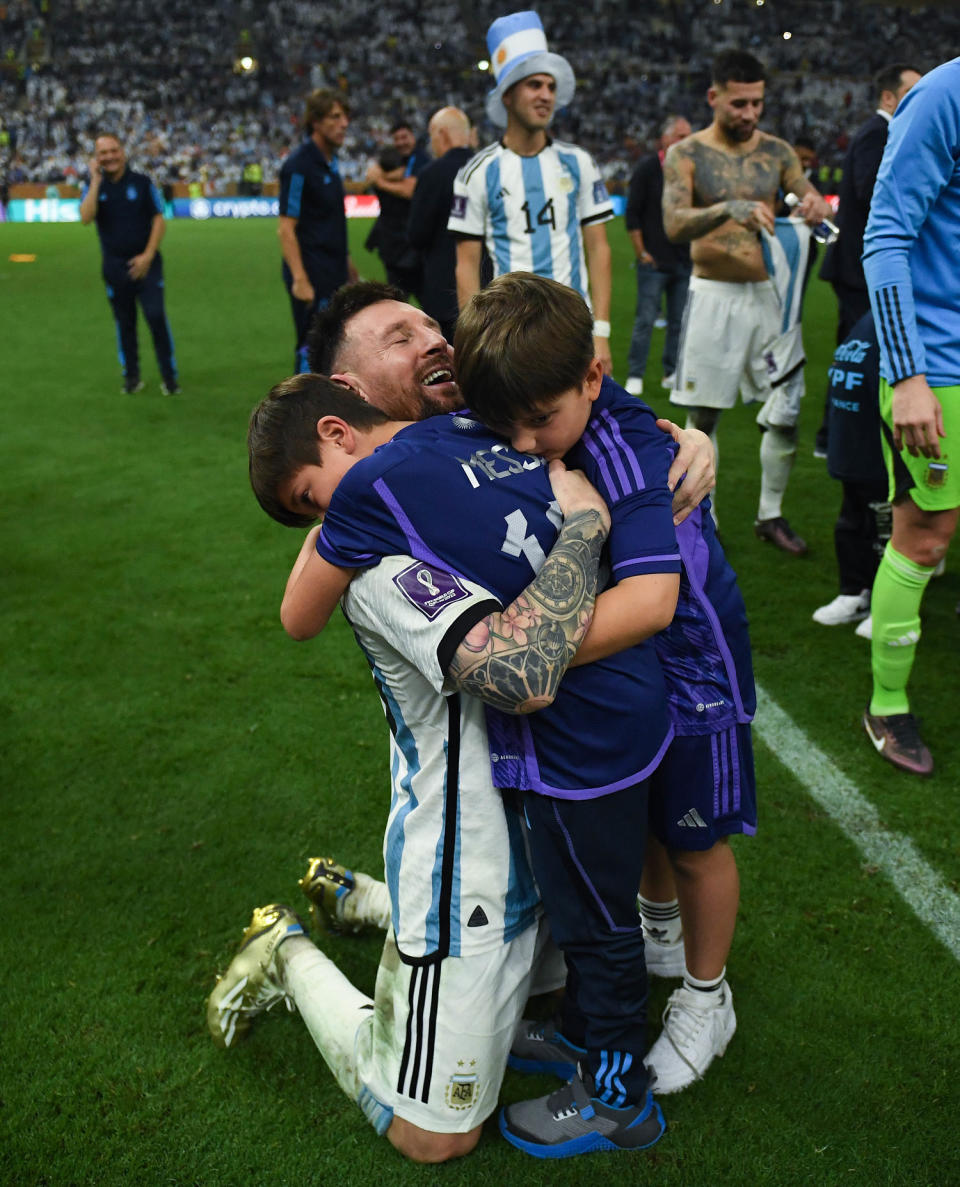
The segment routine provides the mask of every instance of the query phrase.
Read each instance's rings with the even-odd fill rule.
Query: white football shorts
[[[495,1110],[514,1033],[531,992],[546,992],[564,985],[565,969],[561,955],[552,941],[545,918],[506,944],[487,952],[415,966],[401,961],[392,933],[387,936],[378,973],[372,1019],[357,1032],[358,1069],[366,1091],[387,1111],[431,1132],[462,1133],[476,1128]]]

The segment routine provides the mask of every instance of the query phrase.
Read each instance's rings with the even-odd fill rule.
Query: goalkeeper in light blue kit
[[[875,579],[871,600],[873,693],[862,722],[869,738],[881,756],[908,773],[930,775],[934,763],[911,711],[906,689],[920,635],[920,606],[923,594],[956,529],[960,499],[960,472],[950,446],[960,435],[960,271],[956,262],[960,235],[960,57],[924,76],[904,97],[894,117],[872,199],[864,243],[863,261],[880,347],[880,412],[884,423],[883,442],[893,506],[893,531]]]

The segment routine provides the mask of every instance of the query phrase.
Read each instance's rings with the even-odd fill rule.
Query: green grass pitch
[[[957,1121],[960,1020],[956,961],[765,745],[758,745],[761,827],[757,838],[738,843],[743,907],[729,967],[740,1027],[729,1051],[701,1085],[663,1102],[671,1131],[649,1154],[545,1167],[507,1147],[491,1122],[472,1157],[431,1172],[405,1164],[340,1093],[297,1018],[269,1015],[238,1050],[217,1051],[204,1031],[203,1002],[257,903],[296,899],[306,856],[324,851],[377,874],[386,797],[386,730],[365,665],[341,620],[314,644],[292,644],[279,628],[278,603],[299,536],[268,521],[248,492],[244,438],[248,410],[291,365],[293,340],[273,221],[170,223],[164,249],[170,314],[184,394],[164,400],[143,328],[145,393],[124,397],[94,231],[74,226],[0,225],[2,569],[2,910],[0,1177],[6,1184],[398,1182],[581,1184],[599,1173],[673,1187],[715,1184],[943,1184],[960,1182]],[[799,561],[756,541],[751,533],[759,483],[754,413],[741,407],[723,418],[719,508],[724,544],[744,584],[760,683],[956,892],[960,869],[956,803],[960,750],[955,724],[960,578],[953,562],[925,599],[925,631],[911,687],[939,768],[925,783],[897,773],[873,755],[858,725],[869,687],[867,646],[848,628],[819,628],[809,615],[835,592],[832,527],[840,492],[811,453],[836,315],[831,291],[815,280],[807,297],[808,399],[786,513],[812,547]],[[620,220],[610,226],[615,271],[614,356],[621,380],[635,299],[627,238]],[[380,944],[373,938],[323,942],[351,978],[370,991]],[[646,391],[655,407],[666,410],[655,337]],[[360,247],[367,227],[351,225],[355,251],[367,276],[380,273]],[[532,1085],[508,1072],[503,1098],[519,1099]],[[655,1027],[669,987],[655,982],[650,1014]],[[36,254],[35,263],[11,263],[12,253]]]

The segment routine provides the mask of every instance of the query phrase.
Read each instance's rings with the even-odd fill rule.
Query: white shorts
[[[496,1108],[506,1063],[516,1027],[531,993],[560,988],[566,980],[562,956],[552,941],[545,918],[537,926],[530,927],[512,941],[493,951],[465,957],[451,957],[425,966],[402,963],[392,932],[388,933],[378,971],[373,1016],[357,1033],[357,1064],[363,1086],[360,1103],[369,1118],[397,1116],[430,1132],[466,1133],[482,1123]]]
[[[782,364],[776,347],[780,345],[782,313],[774,282],[727,282],[692,277],[683,319],[677,369],[670,401],[678,405],[725,409],[735,407],[739,391],[745,403],[768,400],[772,392],[776,394],[774,405],[757,423],[789,427],[796,423],[803,390],[802,352],[798,368],[774,389],[773,385],[780,377]]]

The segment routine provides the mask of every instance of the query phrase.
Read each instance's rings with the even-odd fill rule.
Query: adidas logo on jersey
[[[497,197],[502,198],[510,196],[510,192],[507,187],[501,186],[498,192]]]
[[[696,808],[691,808],[676,822],[679,827],[698,828],[707,828],[708,826],[699,813]]]

